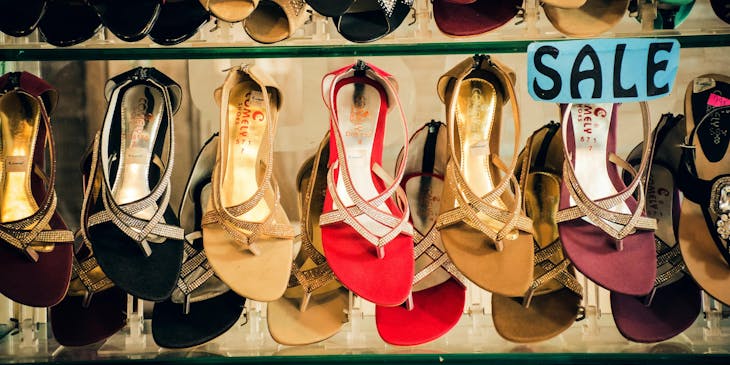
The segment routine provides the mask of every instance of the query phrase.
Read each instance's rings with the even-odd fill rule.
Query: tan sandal
[[[439,218],[437,224],[445,248],[452,261],[465,276],[483,289],[507,296],[522,296],[532,283],[534,260],[532,236],[532,221],[522,213],[520,187],[513,173],[517,162],[520,128],[519,112],[513,85],[514,73],[503,65],[487,56],[478,55],[463,61],[441,77],[438,83],[439,96],[446,103],[450,158],[447,168]],[[503,104],[510,100],[515,124],[515,150],[509,167],[498,156]],[[500,179],[500,170],[505,174]]]
[[[267,319],[269,332],[276,341],[285,345],[304,345],[322,341],[338,333],[347,319],[345,311],[348,307],[349,291],[340,284],[327,263],[324,255],[319,224],[319,215],[324,204],[325,192],[327,188],[327,166],[329,159],[329,133],[320,144],[316,153],[303,164],[297,176],[301,215],[301,248],[292,266],[292,273],[287,290],[282,298],[267,305]]]
[[[229,23],[234,23],[242,21],[248,17],[257,7],[259,3],[259,0],[199,0],[202,5],[216,18]]]
[[[294,232],[279,201],[278,187],[273,177],[273,145],[278,113],[282,100],[281,93],[273,81],[254,66],[242,66],[231,69],[221,89],[216,90],[216,98],[221,104],[221,125],[218,155],[212,177],[212,193],[202,221],[204,249],[211,265],[218,277],[237,293],[252,300],[271,301],[278,299],[286,289],[291,269]]]
[[[309,15],[306,9],[306,3],[302,0],[261,0],[261,2],[254,12],[246,19],[243,25],[245,31],[252,39],[260,43],[268,44],[282,41],[291,37],[299,28],[303,26]]]

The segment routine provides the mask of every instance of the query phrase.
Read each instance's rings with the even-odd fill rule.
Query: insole
[[[248,0],[210,0],[208,4],[212,12],[219,16],[229,19],[236,19],[247,16],[253,9],[252,1]]]
[[[382,104],[387,102],[381,99],[381,94],[375,87],[364,83],[353,82],[342,86],[337,93],[336,104],[346,157],[346,161],[340,162],[347,164],[353,186],[356,192],[367,201],[379,196],[379,192],[373,181],[371,165],[375,134]],[[387,234],[390,229],[382,224],[363,214],[356,219],[375,235],[380,236]],[[337,193],[345,207],[353,205],[343,181],[343,174],[340,169],[337,182]],[[392,213],[385,203],[377,207],[383,211]]]
[[[611,164],[607,160],[608,153],[612,153],[616,151],[608,151],[607,145],[613,109],[612,103],[598,103],[596,104],[573,104],[570,112],[571,116],[575,145],[575,164],[574,168],[576,179],[588,198],[594,201],[610,196],[616,195],[617,191],[607,169],[616,169],[615,165]],[[615,212],[630,214],[628,206],[623,202],[610,209]],[[619,231],[621,226],[611,222],[606,222]],[[594,224],[588,217],[584,217],[585,221]],[[572,196],[570,200],[571,205],[576,205]]]
[[[501,99],[492,84],[482,79],[473,78],[462,81],[457,101],[456,118],[461,146],[461,169],[467,184],[476,195],[481,197],[494,189],[496,177],[492,174],[494,170],[491,161],[491,138],[499,138],[499,136],[492,136],[495,121],[501,111]],[[501,230],[504,225],[480,212],[476,215],[495,232]],[[504,210],[508,209],[501,199],[496,199],[490,203],[496,207]],[[507,235],[506,239],[513,240],[517,238],[517,232],[515,231]]]
[[[221,202],[225,208],[238,205],[251,198],[257,192],[260,167],[259,152],[265,137],[268,123],[265,102],[261,87],[251,80],[237,83],[231,88],[228,100],[228,119],[225,126],[227,128],[225,136],[228,140],[224,142],[227,147],[226,157],[222,164],[224,169],[221,193]],[[265,199],[261,199],[253,208],[238,218],[249,222],[262,222],[272,213]],[[272,94],[271,103],[276,104]]]
[[[646,211],[648,216],[657,220],[657,228],[654,233],[656,236],[670,247],[674,247],[677,243],[675,235],[673,215],[674,199],[674,178],[671,172],[662,166],[655,164],[652,167],[647,185],[646,196]],[[657,276],[661,275],[673,267],[673,262],[668,262],[657,268]],[[676,279],[666,282],[665,284],[675,281],[683,276],[681,275],[675,275]]]
[[[29,217],[39,209],[31,192],[29,174],[32,168],[34,140],[37,136],[40,123],[40,107],[38,101],[23,93],[8,93],[0,98],[0,120],[2,131],[2,154],[4,158],[2,189],[0,199],[0,222],[10,222]]]
[[[279,41],[289,37],[289,24],[287,15],[279,5],[273,2],[263,1],[257,7],[255,11],[246,19],[245,26],[248,33],[253,34],[257,41],[271,43]]]
[[[131,87],[124,93],[121,105],[121,149],[119,159],[119,168],[112,186],[112,194],[117,204],[125,204],[139,200],[150,194],[149,179],[149,170],[155,142],[163,114],[164,101],[161,91],[145,85],[136,85]],[[141,219],[149,219],[155,214],[157,207],[153,204],[134,215]]]
[[[696,156],[696,160],[695,164],[698,168],[699,177],[703,179],[710,180],[716,176],[728,173],[728,165],[727,152],[730,145],[730,107],[712,108],[707,112],[708,116],[700,120],[695,120],[695,123],[699,123],[696,129],[696,136],[699,146]]]

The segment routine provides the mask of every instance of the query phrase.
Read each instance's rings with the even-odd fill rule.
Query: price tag
[[[627,38],[629,39],[591,39],[532,43],[528,48],[528,89],[532,98],[538,101],[564,103],[633,102],[651,100],[667,95],[672,91],[679,64],[679,43],[673,39]]]

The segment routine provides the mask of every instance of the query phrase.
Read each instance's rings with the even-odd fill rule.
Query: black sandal
[[[384,37],[395,31],[397,27],[401,25],[411,9],[412,1],[408,0],[356,0],[342,15],[332,18],[335,24],[338,32],[347,40],[358,43],[362,43],[375,41]]]
[[[61,47],[72,46],[83,42],[93,37],[102,27],[101,19],[92,6],[88,4],[85,0],[55,0],[53,1],[48,1],[46,11],[39,24],[40,31],[47,43]]]
[[[88,187],[84,197],[82,223],[100,266],[115,284],[131,294],[146,300],[159,301],[168,298],[175,286],[180,271],[183,252],[183,229],[178,226],[178,221],[168,204],[171,190],[170,179],[174,158],[174,146],[173,115],[179,107],[182,90],[179,85],[156,69],[139,67],[110,79],[107,83],[106,90],[109,107],[100,131],[95,137],[92,155],[91,178],[87,184],[99,184],[100,188],[93,193]],[[133,170],[127,165],[135,165]],[[166,156],[161,155],[166,150]]]
[[[46,0],[0,0],[0,9],[4,9],[0,14],[0,31],[8,35],[16,37],[21,37],[29,35],[35,30],[46,9]]]
[[[162,6],[160,13],[152,29],[149,33],[150,39],[154,42],[161,45],[173,45],[181,43],[189,39],[196,34],[201,27],[208,22],[210,17],[208,11],[202,6],[198,0],[167,0]]]
[[[129,1],[107,0],[86,0],[92,5],[99,15],[105,27],[123,41],[134,42],[143,39],[151,30],[160,13],[161,7],[165,0],[141,0]]]

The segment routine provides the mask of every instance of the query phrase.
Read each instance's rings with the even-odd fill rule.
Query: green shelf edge
[[[164,364],[219,365],[242,364],[297,364],[301,365],[316,364],[353,364],[357,365],[386,364],[397,364],[402,365],[419,364],[513,364],[518,365],[527,364],[556,365],[560,364],[601,365],[620,364],[624,365],[669,364],[687,365],[692,364],[721,364],[726,365],[730,360],[730,354],[655,354],[647,353],[641,354],[617,353],[555,353],[551,354],[523,353],[513,353],[511,354],[416,354],[382,355],[364,354],[350,355],[306,356],[289,356],[211,357],[135,359],[117,359],[86,361],[64,361],[63,365],[82,365],[99,364],[110,365],[134,363],[138,365],[143,364]]]
[[[238,58],[304,58],[364,56],[407,56],[449,54],[495,53],[518,53],[525,52],[529,44],[535,41],[557,41],[566,39],[541,39],[533,40],[471,42],[454,41],[450,42],[415,43],[405,44],[381,44],[311,45],[257,46],[235,47],[228,46],[192,47],[125,47],[87,48],[83,47],[61,48],[0,48],[0,61],[57,61],[80,60],[132,60],[155,59],[215,59]],[[712,47],[730,46],[730,34],[704,34],[702,35],[654,35],[632,38],[673,38],[678,40],[683,48]]]

